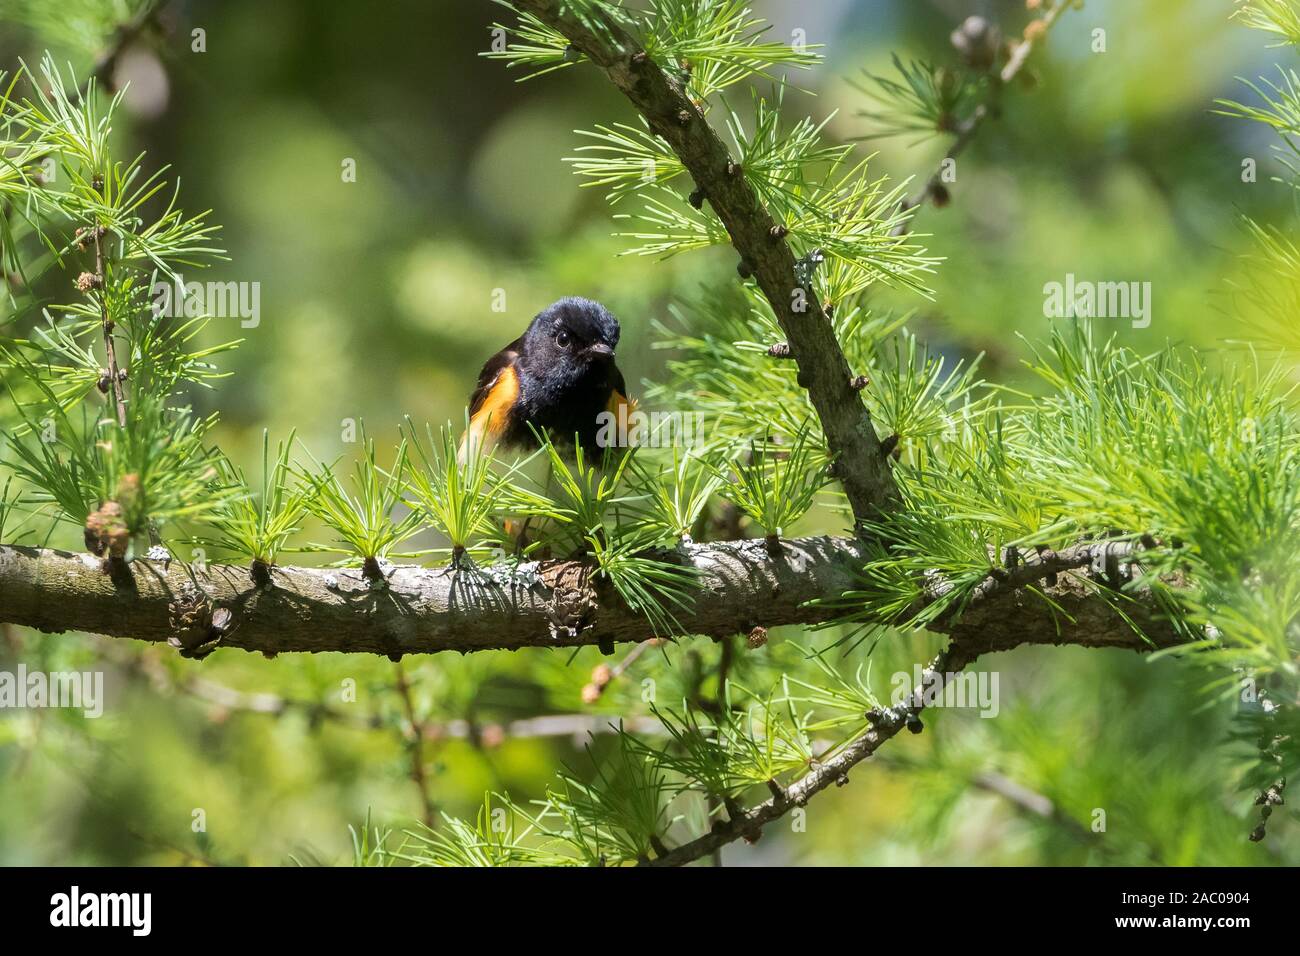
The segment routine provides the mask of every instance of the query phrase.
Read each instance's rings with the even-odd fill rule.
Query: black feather
[[[559,300],[539,313],[520,337],[490,358],[483,367],[470,402],[471,417],[482,408],[503,368],[513,367],[518,377],[519,391],[499,438],[508,446],[537,447],[533,429],[546,431],[558,445],[572,445],[575,439],[587,452],[598,453],[599,414],[608,410],[615,391],[626,397],[625,379],[613,359],[621,332],[618,320],[600,303],[576,296]]]

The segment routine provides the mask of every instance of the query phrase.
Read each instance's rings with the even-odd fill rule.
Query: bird
[[[483,366],[470,399],[468,428],[459,448],[462,466],[471,449],[496,447],[526,449],[539,447],[538,433],[549,434],[556,448],[571,451],[575,443],[585,454],[597,456],[603,451],[598,440],[602,411],[625,416],[635,405],[627,397],[625,380],[614,359],[620,335],[620,322],[604,305],[587,298],[571,296],[556,301],[536,315],[522,335],[493,355]]]

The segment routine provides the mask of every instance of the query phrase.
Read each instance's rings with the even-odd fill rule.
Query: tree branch
[[[220,645],[264,653],[333,651],[373,653],[396,657],[412,653],[595,645],[606,641],[639,643],[656,636],[646,618],[631,609],[582,561],[548,561],[455,570],[399,566],[389,569],[385,587],[373,587],[357,569],[275,568],[271,587],[256,586],[245,567],[135,561],[109,566],[88,554],[0,545],[0,622],[54,632],[79,631],[172,644],[191,656],[201,656]],[[1093,569],[1084,557],[1114,545],[1086,544],[1057,552],[977,589],[959,614],[930,624],[977,654],[1007,649],[1022,643],[1064,643],[1098,647],[1136,647],[1135,627],[1161,647],[1180,641],[1148,595],[1124,595],[1110,589],[1109,567]],[[825,623],[838,612],[816,601],[833,601],[855,586],[866,557],[863,546],[848,538],[813,537],[784,541],[782,553],[774,557],[758,539],[690,545],[662,555],[694,570],[698,595],[691,610],[677,614],[681,633],[724,637],[779,625]],[[1051,567],[1062,571],[1054,585],[1039,580]]]
[[[275,568],[271,587],[257,587],[245,567],[125,562],[105,574],[103,563],[87,554],[0,545],[0,621],[48,631],[82,631],[172,644],[193,657],[221,646],[273,654],[296,651],[370,652],[397,658],[412,653],[593,645],[605,642],[641,642],[656,636],[645,616],[632,611],[584,562],[548,561],[455,570],[402,566],[390,568],[385,587],[372,587],[357,569]],[[773,558],[759,539],[688,546],[661,555],[695,571],[699,597],[691,611],[677,613],[682,632],[718,637],[747,632],[756,626],[819,623],[832,613],[807,602],[839,595],[852,587],[866,556],[852,539],[818,537],[783,541],[783,554]]]
[[[400,660],[395,663],[396,675],[395,688],[400,698],[407,726],[403,733],[404,742],[409,749],[410,777],[418,792],[422,810],[422,821],[426,827],[432,829],[436,824],[437,809],[432,796],[429,782],[425,769],[425,739],[424,726],[417,713],[410,683]]]
[[[704,858],[737,839],[756,840],[764,827],[833,784],[846,785],[848,772],[900,732],[924,707],[925,693],[941,693],[948,677],[964,669],[985,653],[1008,650],[1026,644],[1068,644],[1144,651],[1181,643],[1181,638],[1146,602],[1134,600],[1123,616],[1095,593],[1096,585],[1084,576],[1069,575],[1048,591],[1051,599],[1062,611],[1055,613],[1047,602],[1020,589],[999,592],[979,604],[982,622],[968,626],[964,617],[954,630],[948,648],[934,659],[923,674],[919,687],[900,705],[872,712],[870,729],[829,758],[817,761],[808,773],[761,804],[718,823],[707,833],[649,862],[654,866],[679,866]],[[1125,618],[1148,625],[1143,639]]]
[[[101,318],[101,328],[106,355],[107,371],[107,381],[104,388],[106,394],[111,394],[119,426],[126,429],[128,421],[127,401],[123,379],[123,371],[117,360],[114,338],[114,321],[110,313],[107,297],[108,278],[103,245],[106,230],[95,220],[90,227],[93,240],[98,296]]]
[[[1039,817],[1060,827],[1067,833],[1082,843],[1100,846],[1098,835],[1073,817],[1064,812],[1049,798],[995,771],[983,771],[972,777],[971,784],[978,789],[997,795],[1025,813]]]
[[[360,572],[305,568],[276,568],[271,587],[257,587],[243,567],[215,566],[204,572],[181,564],[121,563],[112,575],[92,556],[0,545],[0,621],[48,630],[78,630],[171,643],[197,657],[220,645],[273,654],[283,651],[341,651],[381,653],[397,658],[405,653],[530,647],[568,647],[612,641],[644,641],[652,636],[648,623],[591,578],[591,567],[568,560],[456,571],[398,567],[389,571],[385,588],[370,586]],[[749,811],[738,810],[707,833],[652,860],[654,865],[681,865],[707,856],[739,838],[756,839],[764,826],[836,782],[910,723],[923,708],[926,684],[938,686],[982,655],[1030,644],[1120,648],[1139,651],[1176,645],[1184,639],[1147,592],[1127,596],[1109,589],[1112,568],[1095,570],[1073,551],[1062,551],[1033,569],[1073,567],[1049,585],[1027,571],[978,590],[958,617],[934,625],[950,634],[950,645],[931,663],[919,688],[901,705],[872,713],[872,728],[828,758],[816,760],[807,774]],[[724,637],[762,626],[820,623],[833,617],[833,611],[812,601],[838,598],[851,587],[864,558],[862,546],[851,539],[823,537],[789,540],[775,559],[758,540],[689,546],[676,553],[698,573],[699,589],[694,608],[679,619],[685,632]]]
[[[1057,0],[1042,17],[1031,20],[1020,41],[1013,46],[1007,61],[1001,70],[993,72],[989,80],[990,86],[987,96],[955,129],[956,136],[935,172],[931,174],[923,188],[900,204],[901,211],[915,211],[928,200],[938,199],[937,205],[946,203],[947,193],[943,177],[947,163],[959,157],[976,137],[981,127],[989,117],[999,115],[1001,93],[1021,72],[1037,43],[1041,43],[1051,28],[1069,5],[1069,0]],[[908,233],[914,220],[910,217],[900,222],[893,235],[902,236]]]
[[[620,24],[607,20],[600,36],[575,17],[562,11],[560,0],[513,0],[513,6],[532,15],[570,40],[574,48],[600,68],[648,122],[651,131],[667,142],[681,161],[726,228],[747,272],[751,273],[773,309],[799,370],[799,382],[807,389],[836,462],[836,471],[857,522],[867,521],[896,501],[897,493],[889,467],[861,396],[852,386],[853,375],[837,341],[831,323],[811,289],[803,288],[804,311],[796,311],[796,263],[783,226],[773,219],[720,138],[679,83],[656,64]]]
[[[208,718],[218,724],[235,713],[278,718],[297,712],[312,723],[326,721],[360,731],[388,730],[390,724],[379,712],[355,713],[346,706],[335,705],[316,699],[283,696],[272,692],[242,690],[202,677],[195,669],[175,678],[156,653],[137,653],[110,640],[99,651],[101,658],[118,667],[125,676],[143,682],[155,693],[169,699],[181,694],[207,707]],[[666,735],[664,724],[653,716],[632,714],[616,716],[597,713],[553,713],[502,721],[460,718],[422,720],[418,726],[425,743],[431,745],[446,740],[466,740],[487,750],[497,747],[507,740],[538,738],[570,738],[579,746],[591,736],[616,733],[620,730],[643,735]],[[1,637],[10,625],[0,625]],[[824,749],[830,745],[817,741]]]

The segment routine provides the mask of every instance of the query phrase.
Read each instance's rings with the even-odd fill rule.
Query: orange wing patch
[[[466,435],[462,439],[458,457],[460,465],[464,464],[471,449],[477,449],[482,442],[491,447],[501,436],[507,427],[510,414],[519,396],[519,383],[516,371],[512,366],[505,366],[487,388],[482,401],[471,417]]]
[[[617,389],[613,389],[606,410],[615,415],[617,420],[627,421],[629,416],[637,409],[637,400],[630,399]]]

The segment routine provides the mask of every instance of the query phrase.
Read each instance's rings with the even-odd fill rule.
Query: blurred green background
[[[580,69],[521,84],[501,64],[483,59],[490,24],[506,12],[484,0],[366,4],[298,0],[168,3],[161,31],[128,48],[117,77],[132,82],[118,129],[124,149],[173,166],[187,210],[212,208],[232,260],[196,277],[261,283],[261,324],[214,323],[212,336],[247,339],[224,364],[234,375],[197,399],[201,411],[221,411],[220,445],[237,461],[254,466],[264,427],[277,439],[295,428],[319,458],[356,453],[341,440],[345,419],[362,420],[380,441],[395,439],[400,420],[458,421],[480,364],[553,299],[575,293],[603,300],[623,321],[620,361],[631,383],[655,378],[662,365],[651,325],[674,301],[735,275],[730,251],[660,261],[627,257],[599,189],[583,189],[563,161],[581,142],[573,130],[632,118],[629,106],[594,73]],[[1143,331],[1113,320],[1118,336],[1153,348],[1167,340],[1222,349],[1234,331],[1223,294],[1243,242],[1234,222],[1241,211],[1290,228],[1293,212],[1287,189],[1275,184],[1264,131],[1210,113],[1214,97],[1242,95],[1234,75],[1257,75],[1287,56],[1229,21],[1222,0],[1093,0],[1065,16],[1033,63],[1034,89],[1009,91],[1003,113],[962,157],[950,207],[922,211],[917,228],[940,256],[932,302],[885,290],[881,302],[918,310],[912,325],[952,357],[985,353],[985,378],[1016,383],[1027,348],[1015,335],[1044,336],[1043,283],[1077,278],[1153,283],[1153,322]],[[350,825],[366,818],[403,827],[426,812],[411,776],[411,737],[393,663],[338,654],[264,659],[226,650],[201,663],[93,637],[49,636],[6,628],[0,667],[105,668],[110,697],[102,720],[56,711],[0,714],[0,863],[347,862]],[[1266,843],[1249,844],[1250,794],[1236,786],[1234,753],[1220,746],[1227,717],[1176,664],[1076,649],[1033,649],[983,662],[1001,671],[1003,711],[996,721],[951,711],[927,717],[927,733],[896,742],[808,807],[805,832],[778,822],[758,845],[728,848],[727,863],[949,864],[1078,863],[1258,864],[1300,862],[1300,850],[1277,815]],[[648,653],[594,705],[581,698],[598,654],[490,654],[405,661],[413,710],[427,730],[421,753],[434,810],[472,816],[486,788],[539,797],[557,766],[584,767],[585,733],[499,739],[501,723],[541,714],[614,715],[641,711],[638,668],[684,686],[719,653],[708,641]],[[834,116],[828,135],[845,140],[871,132],[850,79],[888,70],[890,52],[951,61],[948,33],[966,14],[985,13],[1015,32],[1025,22],[1023,3],[968,0],[755,1],[781,38],[800,28],[828,57],[785,102],[790,115]],[[108,40],[91,29],[69,46],[77,3],[60,13],[9,0],[0,32],[0,65],[49,49],[84,72]],[[906,138],[862,144],[892,177],[927,176],[944,149],[939,139],[910,148]],[[885,677],[926,656],[922,639],[895,639],[875,648],[874,673]],[[1043,816],[997,790],[1008,779],[1052,801],[1057,815]],[[797,629],[750,656],[781,657]],[[1242,158],[1259,160],[1259,183],[1241,182]],[[1097,807],[1107,810],[1107,833],[1088,831]],[[221,687],[290,701],[223,697]],[[1106,30],[1106,53],[1091,52],[1094,28]],[[191,52],[193,29],[205,30],[207,52]],[[355,160],[356,182],[343,182],[344,161]],[[355,703],[340,699],[347,680],[357,687]]]

